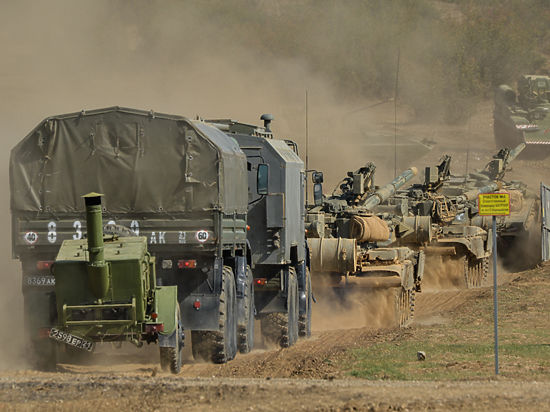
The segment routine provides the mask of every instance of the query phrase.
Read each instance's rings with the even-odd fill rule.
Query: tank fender
[[[485,257],[487,257],[490,253],[486,247],[486,242],[480,237],[475,237],[470,239],[465,238],[443,239],[439,239],[437,243],[442,243],[456,245],[461,245],[466,248],[469,252],[479,259]]]
[[[246,281],[246,258],[242,256],[235,256],[235,269],[236,291],[236,295],[238,299],[242,299],[245,295]]]
[[[177,286],[161,286],[155,288],[155,301],[154,310],[158,317],[158,322],[164,324],[164,331],[159,333],[159,345],[162,347],[175,347],[176,343],[176,331],[177,327],[176,322],[176,309],[178,304],[177,299]]]

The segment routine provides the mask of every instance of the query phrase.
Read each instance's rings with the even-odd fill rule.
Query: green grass
[[[445,316],[445,323],[427,326],[415,326],[406,333],[399,334],[390,342],[377,343],[348,351],[339,365],[345,373],[354,377],[366,379],[425,380],[460,380],[490,378],[494,376],[494,354],[492,294],[485,291],[473,292],[468,301]],[[550,276],[540,277],[540,270],[527,275],[522,275],[522,280],[502,287],[499,292],[500,307],[499,320],[499,347],[500,373],[502,377],[529,380],[550,380],[550,300],[546,298],[550,290]],[[426,352],[426,361],[417,361],[417,351]]]

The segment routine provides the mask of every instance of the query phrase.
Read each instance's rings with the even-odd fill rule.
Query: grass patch
[[[445,315],[448,321],[442,324],[426,326],[418,325],[403,333],[398,333],[391,341],[375,343],[369,346],[348,350],[340,364],[342,371],[354,377],[366,379],[427,380],[460,380],[489,378],[494,376],[492,293],[483,290],[470,293],[463,304]],[[550,281],[540,281],[541,268],[522,275],[521,281],[502,286],[499,292],[499,346],[500,374],[504,377],[527,380],[550,380],[550,327],[549,322],[550,302],[547,298],[550,288]],[[417,361],[417,351],[426,352],[426,361]],[[550,267],[543,270],[550,276]]]

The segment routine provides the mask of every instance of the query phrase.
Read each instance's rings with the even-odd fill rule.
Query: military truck
[[[58,253],[53,266],[57,320],[56,324],[49,332],[49,337],[63,345],[65,349],[72,348],[85,351],[92,351],[96,342],[131,342],[140,348],[145,343],[159,342],[161,368],[178,374],[182,364],[182,350],[184,337],[176,286],[156,286],[155,259],[147,250],[147,238],[134,236],[126,237],[115,235],[103,236],[101,195],[92,193],[85,195],[87,239],[64,240]],[[55,361],[55,347],[49,361]]]
[[[314,187],[314,204],[308,207],[307,222],[307,235],[311,256],[311,268],[319,282],[313,283],[344,291],[339,295],[346,299],[346,291],[353,287],[370,290],[383,289],[395,291],[395,325],[406,326],[412,322],[414,311],[414,293],[420,290],[424,267],[424,255],[422,251],[415,251],[406,246],[393,246],[397,238],[415,238],[417,242],[430,235],[430,225],[426,226],[417,219],[401,219],[390,209],[376,214],[372,211],[399,188],[416,175],[416,169],[412,168],[404,172],[390,183],[380,188],[374,186],[374,165],[370,163],[364,167],[348,174],[328,198],[322,195],[322,177],[320,172],[313,173]]]
[[[494,116],[494,135],[497,148],[514,147],[521,143],[525,143],[527,147],[521,155],[527,158],[547,157],[550,153],[550,118],[549,114],[550,108],[550,77],[537,75],[522,75],[517,82],[517,92],[511,87],[507,85],[500,85],[495,92]]]
[[[62,242],[69,239],[80,240],[86,232],[84,208],[80,201],[81,194],[96,191],[105,194],[106,200],[102,206],[104,220],[110,225],[122,226],[147,239],[149,252],[155,257],[157,286],[176,286],[183,327],[190,330],[194,356],[222,363],[233,358],[238,348],[246,353],[252,346],[254,312],[252,275],[249,269],[250,251],[247,243],[248,175],[246,157],[235,140],[209,124],[177,116],[116,107],[50,117],[44,120],[12,150],[10,164],[13,255],[21,261],[26,328],[35,353],[39,353],[48,330],[57,324],[54,288],[55,280],[50,271]]]
[[[311,336],[312,291],[304,224],[305,212],[305,173],[304,164],[298,154],[297,146],[293,141],[275,139],[271,129],[272,115],[265,114],[260,117],[265,122],[263,127],[244,123],[229,119],[216,119],[206,120],[207,124],[215,126],[236,140],[247,159],[248,181],[248,240],[250,247],[249,261],[254,275],[254,292],[256,313],[261,322],[262,335],[267,340],[285,347],[292,345],[299,336]]]

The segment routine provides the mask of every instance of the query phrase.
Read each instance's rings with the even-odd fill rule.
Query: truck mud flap
[[[541,181],[540,198],[541,196],[542,230],[541,236],[542,250],[542,260],[547,262],[550,258],[550,187],[545,185]]]

